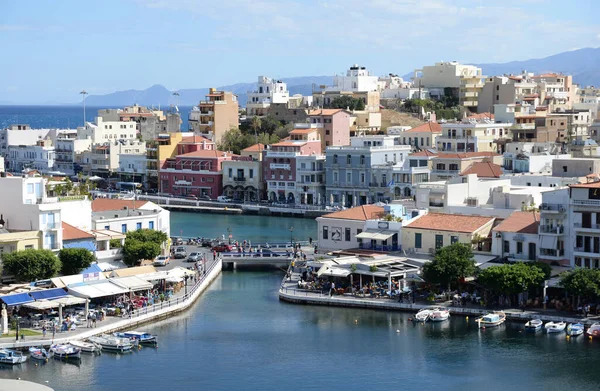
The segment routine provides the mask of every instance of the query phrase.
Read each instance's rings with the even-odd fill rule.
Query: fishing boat
[[[14,350],[6,349],[0,349],[0,363],[4,364],[8,364],[12,365],[24,363],[28,357],[19,352]]]
[[[538,319],[532,319],[525,324],[525,331],[530,332],[537,332],[541,330],[543,325],[542,321]]]
[[[50,351],[52,357],[56,359],[67,360],[79,361],[81,358],[81,349],[72,345],[68,343],[66,344],[56,344],[51,346]]]
[[[89,337],[88,341],[92,343],[100,345],[103,350],[117,352],[126,352],[130,351],[133,347],[132,341],[126,338],[121,338],[108,335]]]
[[[566,326],[566,322],[562,321],[563,322],[547,322],[544,326],[545,329],[547,333],[560,333],[564,331]]]
[[[440,322],[445,321],[449,319],[450,315],[449,311],[447,309],[443,309],[439,308],[441,309],[436,309],[431,312],[429,316],[429,320],[433,322]]]
[[[70,341],[70,344],[81,349],[82,352],[89,353],[93,353],[100,352],[102,348],[98,345],[93,343],[77,340],[72,340],[74,341]]]
[[[504,312],[500,311],[496,311],[491,313],[486,314],[476,320],[478,324],[479,328],[491,327],[495,327],[500,325],[505,322],[506,316]]]
[[[418,322],[426,322],[429,318],[431,314],[435,309],[429,308],[423,308],[416,314],[414,320]]]
[[[29,349],[30,357],[33,359],[47,361],[50,355],[49,354],[43,347],[38,348],[34,347],[30,347]]]
[[[569,324],[566,330],[567,335],[572,336],[578,336],[583,334],[584,332],[584,325],[580,323],[573,323]]]
[[[593,323],[588,329],[586,333],[589,337],[596,338],[600,338],[600,323]]]
[[[139,344],[150,345],[157,345],[157,336],[146,332],[136,331],[129,331],[127,332],[122,332],[114,333],[114,336],[122,338],[128,338],[139,342]]]

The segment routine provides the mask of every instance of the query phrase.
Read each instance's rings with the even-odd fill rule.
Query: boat
[[[27,356],[25,356],[20,352],[14,350],[6,349],[0,349],[0,363],[4,364],[8,364],[12,365],[24,363],[27,359]]]
[[[77,361],[81,359],[81,349],[72,345],[68,343],[66,344],[56,344],[51,346],[50,351],[52,357],[56,359],[67,360],[72,360]]]
[[[588,329],[586,333],[589,337],[596,338],[600,338],[600,323],[593,323]]]
[[[102,348],[98,345],[94,343],[87,342],[79,340],[72,340],[74,341],[70,341],[70,344],[81,349],[82,352],[89,353],[93,353],[100,352]]]
[[[566,332],[568,336],[578,336],[583,334],[584,332],[584,325],[580,323],[572,323],[567,326]]]
[[[125,352],[130,351],[133,347],[132,341],[126,338],[121,338],[108,335],[89,337],[88,341],[92,343],[100,345],[103,350],[117,352]]]
[[[440,322],[445,321],[449,319],[450,315],[449,311],[447,309],[443,309],[439,308],[441,309],[436,309],[431,312],[429,316],[429,320],[433,322]]]
[[[128,338],[139,342],[139,344],[148,345],[157,345],[157,336],[146,332],[136,331],[129,331],[127,332],[122,332],[114,333],[114,336],[122,338]]]
[[[437,309],[427,308],[423,308],[416,314],[414,320],[418,322],[426,322],[429,318],[432,312]]]
[[[563,322],[547,322],[544,326],[545,329],[547,333],[560,333],[564,331],[566,326],[566,322],[562,321]]]
[[[50,355],[49,354],[43,347],[38,348],[34,347],[30,347],[28,351],[29,351],[31,359],[35,359],[40,360],[47,361]]]
[[[491,327],[495,327],[500,325],[505,322],[506,316],[504,312],[500,311],[496,311],[491,313],[486,314],[476,320],[478,324],[479,328]]]
[[[525,331],[532,332],[537,332],[541,330],[542,328],[543,323],[541,320],[537,319],[532,319],[525,324]]]

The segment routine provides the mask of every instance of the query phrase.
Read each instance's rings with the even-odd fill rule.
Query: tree
[[[4,267],[8,273],[14,275],[17,280],[25,282],[29,282],[44,279],[48,279],[54,277],[61,269],[61,262],[51,250],[40,250],[29,249],[10,253],[2,255],[2,260]]]
[[[478,282],[497,295],[503,294],[508,295],[514,295],[527,291],[532,288],[541,284],[545,278],[545,274],[543,270],[535,265],[531,266],[524,263],[517,263],[515,264],[507,264],[489,267],[482,271],[478,276]]]
[[[251,125],[251,129],[253,130],[256,137],[257,138],[258,138],[258,134],[261,129],[261,125],[262,126],[260,117],[256,116],[252,118]]]
[[[544,280],[549,280],[552,274],[552,269],[550,265],[544,262],[537,261],[535,262],[531,262],[525,263],[527,266],[536,267],[540,269],[544,274]]]
[[[167,234],[161,231],[146,229],[127,232],[123,249],[124,263],[130,266],[134,266],[141,260],[149,260],[153,259],[160,254],[162,244],[167,241],[168,237]]]
[[[65,192],[68,197],[69,193],[73,190],[73,182],[68,178],[65,179],[65,183],[63,186]]]
[[[139,230],[127,232],[125,241],[130,240],[134,240],[142,242],[152,242],[161,245],[168,240],[167,234],[162,231],[157,230],[145,229],[139,229]]]
[[[230,151],[236,154],[240,153],[242,149],[246,148],[251,145],[252,145],[253,141],[252,137],[248,137],[247,135],[243,135],[239,129],[233,127],[224,133],[218,147],[219,150]]]
[[[94,255],[88,250],[84,248],[65,248],[59,251],[59,258],[62,264],[62,275],[68,275],[79,274],[82,270],[90,266],[95,260]]]
[[[433,260],[427,263],[423,267],[423,275],[425,280],[431,283],[445,285],[450,289],[451,284],[455,283],[460,279],[473,275],[476,270],[474,258],[470,246],[462,243],[456,243],[442,248],[437,251]]]
[[[363,100],[359,98],[355,98],[351,96],[347,95],[343,95],[336,98],[332,100],[328,106],[332,108],[336,108],[354,110],[364,110],[365,106]]]
[[[600,296],[600,270],[596,269],[578,268],[577,269],[562,274],[560,278],[560,285],[564,287],[567,292],[573,295],[580,296],[587,298],[594,298]]]

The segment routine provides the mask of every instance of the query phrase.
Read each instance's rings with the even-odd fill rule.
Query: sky
[[[473,63],[504,62],[542,57],[579,48],[600,46],[600,25],[597,21],[600,1],[594,0],[233,0],[0,0],[0,104],[8,102],[23,104],[77,102],[82,88],[93,94],[104,94],[125,89],[143,89],[159,83],[171,90],[215,86],[254,81],[260,74],[273,77],[316,76],[341,74],[353,64],[364,65],[375,75],[394,73],[402,75],[440,60]]]

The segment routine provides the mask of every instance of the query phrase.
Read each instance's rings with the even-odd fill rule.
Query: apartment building
[[[247,95],[246,110],[247,117],[259,116],[260,117],[268,114],[271,104],[282,104],[287,105],[290,96],[286,84],[280,80],[273,79],[265,76],[259,76],[256,90],[252,91],[248,91]]]
[[[93,144],[89,151],[84,151],[81,155],[81,164],[83,172],[89,175],[94,175],[107,178],[112,174],[119,171],[120,154],[141,155],[140,159],[145,159],[146,151],[146,143],[135,139],[126,140],[122,139],[103,143]]]
[[[433,156],[431,158],[431,163],[432,165],[430,179],[432,181],[438,181],[447,180],[456,176],[463,172],[474,163],[486,161],[498,165],[502,164],[502,155],[492,152],[470,152],[460,153],[438,152]]]
[[[91,139],[86,139],[66,138],[60,137],[56,140],[54,165],[56,170],[70,176],[76,174],[82,170],[81,163],[81,156],[83,152],[91,150]]]
[[[571,228],[570,239],[570,244],[573,249],[571,260],[571,266],[575,267],[600,268],[600,182],[593,182],[574,185],[570,185],[569,220],[569,224]]]
[[[394,101],[394,100],[419,99],[425,99],[429,98],[429,92],[427,88],[419,88],[418,86],[414,86],[411,82],[406,82],[399,76],[390,74],[388,77],[379,77],[380,91],[380,99]]]
[[[100,144],[110,142],[117,140],[135,140],[137,137],[137,124],[133,121],[106,121],[101,117],[97,117],[95,123],[86,122],[85,126],[77,128],[77,139],[91,139],[92,144]]]
[[[577,110],[573,109],[571,110],[561,110],[550,113],[548,117],[565,124],[565,130],[563,134],[559,134],[558,141],[569,143],[574,140],[582,141],[587,140],[590,136],[589,128],[592,123],[592,117],[589,110]]]
[[[123,153],[119,155],[118,174],[122,182],[133,182],[142,184],[146,184],[147,180],[147,159],[146,154],[139,154]]]
[[[210,88],[205,100],[200,102],[198,106],[195,106],[190,113],[188,118],[189,130],[196,134],[204,136],[216,143],[220,143],[223,134],[230,129],[239,127],[239,107],[236,95],[231,92],[218,91],[214,88]]]
[[[345,249],[358,248],[361,240],[357,238],[365,229],[365,225],[368,220],[377,219],[383,216],[384,212],[384,208],[380,206],[369,205],[360,206],[341,211],[330,213],[317,218],[318,230],[318,239],[320,249]]]
[[[262,176],[262,162],[251,158],[247,158],[247,160],[226,160],[222,162],[223,177],[222,181],[223,187],[223,194],[234,200],[257,202],[263,200],[265,191]]]
[[[156,139],[160,134],[179,132],[182,123],[180,114],[177,107],[173,106],[166,114],[163,110],[152,109],[145,107],[137,105],[127,106],[122,109],[102,109],[98,111],[98,117],[102,117],[104,121],[135,121],[136,131],[141,137],[145,141]]]
[[[506,258],[510,261],[536,261],[538,257],[539,236],[538,231],[540,227],[540,213],[533,211],[515,211],[509,216],[492,229],[491,242],[491,252],[499,257]]]
[[[5,160],[6,170],[13,173],[19,173],[24,170],[31,169],[36,170],[43,173],[47,173],[55,170],[55,147],[50,139],[38,140],[35,145],[9,145],[7,151],[7,155]]]
[[[435,142],[436,138],[442,134],[442,126],[436,122],[431,121],[415,127],[399,132],[397,139],[400,145],[410,145],[419,150],[437,147]]]
[[[543,193],[539,210],[540,214],[539,237],[538,248],[539,246],[539,260],[549,263],[555,262],[565,266],[575,265],[571,261],[573,254],[573,247],[571,237],[572,224],[570,222],[571,213],[570,196],[570,189],[563,188]]]
[[[14,124],[9,126],[6,128],[0,129],[0,156],[7,157],[9,146],[35,146],[39,141],[50,140],[54,145],[59,137],[70,137],[75,133],[76,135],[76,130],[72,129],[32,129],[28,124]]]
[[[141,229],[147,229],[158,230],[170,235],[170,212],[156,204],[148,201],[99,198],[94,200],[91,204],[92,219],[94,234],[101,236],[104,234],[124,233]]]
[[[561,158],[552,160],[552,176],[557,177],[578,177],[583,179],[589,175],[594,175],[600,173],[600,159],[588,158]]]
[[[322,149],[324,150],[329,146],[342,146],[350,144],[350,128],[352,120],[351,114],[347,111],[340,109],[317,109],[308,111],[308,119],[310,124],[323,124],[319,126],[320,138],[322,141]],[[296,128],[304,124],[295,124]]]
[[[436,137],[436,146],[439,151],[446,152],[494,152],[503,153],[505,143],[513,138],[510,129],[511,123],[495,123],[489,119],[468,119],[461,122],[451,122],[442,124],[442,133]]]
[[[301,155],[296,157],[296,198],[297,202],[303,205],[320,205],[326,203],[326,182],[325,163],[326,159],[325,155],[319,154],[313,155]]]

